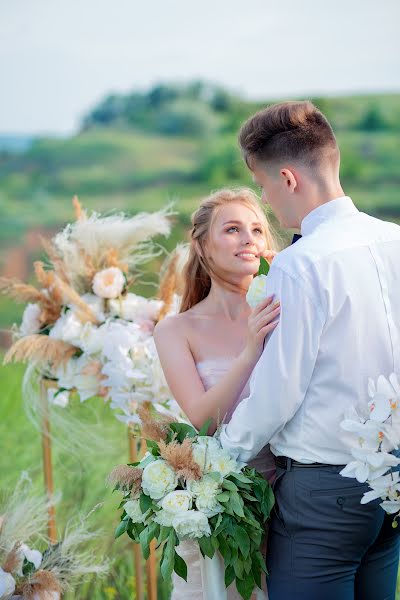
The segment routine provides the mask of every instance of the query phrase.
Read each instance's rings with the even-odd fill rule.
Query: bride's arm
[[[254,309],[249,320],[249,333],[246,347],[242,352],[232,363],[231,367],[218,383],[206,391],[200,378],[188,342],[184,320],[180,315],[165,318],[156,326],[154,337],[161,364],[168,384],[173,396],[190,421],[196,428],[200,428],[208,418],[212,418],[214,423],[210,430],[215,431],[216,425],[221,422],[232,405],[238,400],[243,389],[247,382],[262,351],[263,342],[265,337],[277,324],[277,318],[279,314],[279,306],[272,304],[271,297]]]

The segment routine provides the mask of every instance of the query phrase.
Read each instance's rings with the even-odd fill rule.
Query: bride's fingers
[[[270,323],[279,316],[280,312],[280,305],[273,310],[258,320],[256,324],[258,330],[262,329],[264,326]]]
[[[253,310],[253,316],[257,315],[261,312],[268,306],[272,304],[274,297],[272,294],[271,296],[269,296],[257,305],[255,307]]]
[[[276,322],[270,323],[261,329],[257,335],[258,340],[263,340],[267,334],[274,330],[279,323],[279,321],[274,321]]]
[[[280,311],[280,303],[279,301],[270,304],[257,315],[254,315],[253,320],[254,318],[254,322],[257,326],[263,319],[267,318],[271,319],[270,315],[274,313],[275,314]]]

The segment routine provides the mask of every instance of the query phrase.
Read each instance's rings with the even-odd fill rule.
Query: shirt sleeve
[[[279,324],[266,340],[263,353],[253,372],[250,382],[250,395],[240,403],[234,412],[229,423],[223,426],[220,436],[222,446],[241,461],[248,462],[279,432],[298,410],[303,401],[312,376],[318,353],[320,338],[324,323],[323,311],[314,298],[311,290],[302,282],[296,280],[279,268],[271,268],[268,278],[268,293],[274,294],[275,300],[281,300],[281,312]]]

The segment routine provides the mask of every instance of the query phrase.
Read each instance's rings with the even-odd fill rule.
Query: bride
[[[248,189],[231,190],[223,189],[205,199],[193,215],[189,256],[185,269],[185,287],[179,314],[160,321],[155,330],[155,340],[161,363],[172,394],[190,421],[196,428],[200,428],[208,418],[212,417],[215,423],[228,421],[238,403],[247,395],[249,377],[262,352],[264,339],[277,325],[280,307],[270,297],[252,311],[246,301],[246,293],[253,277],[258,272],[260,255],[271,260],[274,255],[275,243],[266,219],[253,192]],[[172,600],[214,600],[218,597],[212,594],[212,583],[204,580],[204,566],[196,542],[184,541],[176,548],[188,565],[188,582],[174,575]],[[274,461],[268,446],[250,463],[269,480],[274,476]],[[227,600],[240,598],[233,583],[227,591]],[[259,590],[253,594],[253,598],[267,598]]]

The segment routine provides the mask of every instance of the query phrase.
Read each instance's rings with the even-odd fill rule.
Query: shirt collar
[[[358,210],[353,203],[350,197],[343,196],[327,202],[311,211],[303,220],[301,224],[301,232],[302,236],[309,235],[323,222],[338,216],[345,216],[357,213]]]

